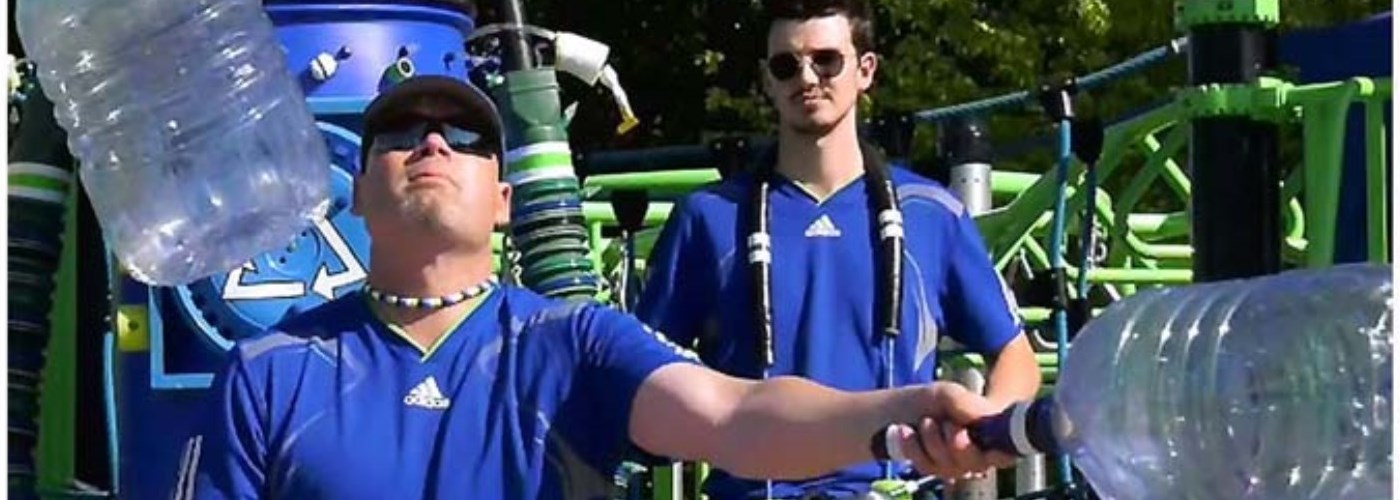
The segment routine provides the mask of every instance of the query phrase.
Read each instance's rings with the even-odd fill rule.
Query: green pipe
[[[713,183],[721,178],[716,169],[700,169],[698,170],[682,170],[628,173],[595,175],[586,178],[583,184],[583,195],[587,198],[593,198],[615,190],[642,190],[653,196],[675,195],[688,193],[706,184]]]
[[[1345,135],[1345,119],[1352,97],[1369,85],[1369,80],[1355,79],[1349,81],[1312,85],[1291,89],[1287,94],[1288,100],[1303,106],[1303,131],[1305,143],[1303,173],[1305,188],[1305,232],[1308,243],[1305,265],[1309,267],[1323,267],[1332,264],[1335,247],[1336,219],[1340,187]]]
[[[506,73],[503,83],[492,89],[506,126],[507,135],[506,169],[508,182],[513,186],[511,231],[516,248],[521,252],[522,285],[547,296],[568,299],[594,299],[598,295],[599,281],[596,271],[578,265],[591,256],[587,243],[565,233],[549,231],[582,219],[581,199],[573,167],[568,136],[561,112],[558,83],[553,68],[518,68]],[[533,248],[547,247],[560,249],[547,254],[533,253]],[[579,233],[586,233],[586,227],[577,227]]]
[[[1094,268],[1089,271],[1088,278],[1091,282],[1098,283],[1168,284],[1190,284],[1192,279],[1192,271],[1188,269],[1134,269],[1112,268]],[[1067,275],[1077,278],[1079,272],[1078,268],[1067,268]]]
[[[583,214],[586,221],[591,222],[599,222],[607,226],[618,226],[618,221],[610,203],[604,202],[585,201],[582,205]],[[648,226],[660,225],[664,223],[673,209],[674,204],[669,202],[652,202],[648,207],[643,223]]]
[[[943,360],[940,364],[944,364],[947,368],[962,369],[971,369],[984,370],[987,366],[985,358],[980,354],[969,352],[949,352],[950,355]],[[1047,368],[1056,368],[1058,365],[1057,358],[1055,353],[1035,353],[1036,364],[1043,370]]]
[[[1368,260],[1373,263],[1385,263],[1389,261],[1389,236],[1388,213],[1386,200],[1387,186],[1386,177],[1388,172],[1386,144],[1387,137],[1383,113],[1391,92],[1391,79],[1376,80],[1375,93],[1366,101],[1365,112],[1365,148],[1367,188]]]
[[[984,236],[988,248],[995,254],[1003,253],[1014,247],[1038,219],[1038,213],[1049,207],[1055,195],[1055,180],[1048,176],[993,172],[992,181],[994,194],[998,192],[1013,192],[1020,193],[1009,204],[977,218],[977,223]],[[1123,141],[1152,132],[1170,124],[1183,108],[1176,102],[1159,107],[1133,118],[1106,128],[1106,150],[1117,151]],[[1071,166],[1070,176],[1078,177],[1082,172],[1082,166],[1075,162]],[[1105,178],[1112,172],[1103,172]],[[1110,166],[1121,162],[1109,162]]]

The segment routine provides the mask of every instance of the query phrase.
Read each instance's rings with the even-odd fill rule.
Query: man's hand
[[[955,383],[935,382],[927,386],[928,396],[926,417],[912,427],[901,428],[900,445],[904,455],[920,473],[934,475],[947,480],[955,480],[982,474],[993,468],[1007,467],[1015,463],[1015,458],[999,452],[984,452],[973,445],[967,429],[979,419],[997,414],[1000,410],[991,402]]]

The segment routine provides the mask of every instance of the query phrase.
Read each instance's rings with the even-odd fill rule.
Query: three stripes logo
[[[416,406],[428,409],[441,410],[450,407],[450,399],[445,397],[441,392],[437,383],[433,376],[429,376],[413,388],[403,399],[404,403],[409,406]]]
[[[842,233],[834,224],[828,215],[824,214],[811,224],[805,231],[804,235],[809,238],[816,237],[840,237]]]

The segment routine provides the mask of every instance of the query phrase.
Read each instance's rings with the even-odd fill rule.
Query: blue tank
[[[236,340],[258,335],[264,327],[358,288],[366,277],[369,256],[367,236],[362,221],[349,212],[353,176],[359,172],[360,129],[363,110],[381,89],[414,74],[448,75],[465,79],[471,66],[464,45],[475,27],[474,12],[465,1],[359,2],[351,4],[322,1],[268,1],[263,3],[285,50],[288,68],[298,80],[331,154],[332,207],[326,220],[306,230],[285,248],[259,255],[240,268],[176,288],[149,287],[124,276],[112,285],[118,336],[114,380],[120,492],[124,498],[168,498],[174,486],[185,442],[193,433],[200,406],[216,370],[222,365],[224,353]]]

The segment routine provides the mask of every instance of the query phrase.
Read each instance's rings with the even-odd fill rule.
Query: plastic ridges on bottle
[[[1073,450],[1080,468],[1105,498],[1374,499],[1390,495],[1390,430],[1392,277],[1389,266],[1351,265],[1319,270],[1292,271],[1269,277],[1149,292],[1132,297],[1091,324],[1077,339],[1061,378],[1057,400],[1073,424],[1081,448]]]
[[[294,235],[324,215],[329,206],[329,156],[297,83],[290,75],[272,25],[257,0],[214,0],[207,2],[168,0],[103,1],[95,0],[22,0],[17,7],[18,29],[29,55],[36,61],[43,90],[54,102],[59,123],[69,134],[69,147],[82,164],[81,179],[91,199],[108,245],[132,277],[156,285],[179,285],[239,266],[256,255],[288,243]]]
[[[1053,396],[1027,407],[1024,440],[1009,436],[1014,410],[974,426],[974,439],[980,444],[1015,453],[1026,444],[1039,449],[1048,435],[1070,454],[1098,494],[1105,499],[1229,498],[1234,499],[1369,499],[1389,497],[1391,486],[1391,426],[1393,285],[1390,266],[1359,264],[1290,272],[1266,277],[1142,292],[1111,306],[1075,339]]]

